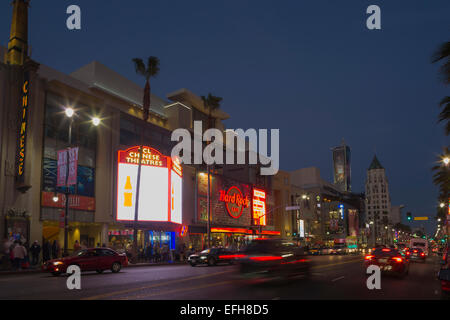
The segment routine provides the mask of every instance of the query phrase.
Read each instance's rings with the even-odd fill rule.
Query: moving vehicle
[[[321,249],[318,247],[314,247],[310,249],[309,250],[309,254],[312,255],[320,255],[321,253]]]
[[[415,248],[417,249],[412,249],[408,252],[410,252],[409,257],[412,261],[420,261],[425,262],[426,258],[426,256],[422,249],[419,249]]]
[[[380,267],[382,273],[386,273],[395,274],[402,277],[408,274],[409,270],[409,259],[402,254],[398,249],[388,248],[377,248],[369,254],[365,256],[364,268],[367,268],[371,265],[376,265]]]
[[[347,248],[345,244],[335,244],[331,250],[330,254],[346,254],[347,252]]]
[[[289,240],[279,239],[256,239],[249,244],[242,253],[245,255],[238,260],[241,279],[242,278],[249,281],[267,281],[279,279],[289,279],[293,277],[300,276],[306,277],[309,276],[310,262],[303,247],[299,247],[293,242]]]
[[[86,249],[76,252],[74,255],[59,259],[48,260],[42,267],[43,271],[51,273],[56,276],[66,272],[68,267],[72,265],[80,266],[81,271],[96,271],[101,274],[105,270],[110,270],[114,273],[118,273],[122,267],[128,266],[128,257],[124,254],[120,254],[113,250],[108,248],[94,248],[90,249]]]
[[[410,240],[410,249],[422,249],[426,256],[428,256],[429,252],[428,246],[428,242],[426,239],[418,238],[414,238]]]
[[[204,250],[199,253],[193,254],[188,257],[188,261],[192,267],[199,265],[204,265],[213,266],[222,263],[232,264],[236,258],[240,257],[240,255],[236,254],[230,250],[223,248],[212,248]]]
[[[321,255],[327,255],[331,254],[332,248],[328,247],[322,247],[321,250]]]

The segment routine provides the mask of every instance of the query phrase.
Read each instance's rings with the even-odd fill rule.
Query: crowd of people
[[[57,239],[52,242],[44,241],[42,248],[38,240],[34,241],[31,245],[26,241],[5,238],[2,243],[0,257],[1,255],[1,265],[0,269],[7,270],[9,269],[18,270],[38,267],[40,264],[52,259],[56,259],[61,257],[61,249]],[[41,253],[42,255],[42,261],[41,258]]]

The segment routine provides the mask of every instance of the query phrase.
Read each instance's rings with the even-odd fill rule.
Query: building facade
[[[390,215],[391,211],[391,200],[389,192],[389,186],[385,168],[380,163],[375,155],[367,171],[367,174],[365,186],[367,211],[367,222],[370,226],[372,239],[375,243],[384,242],[388,242],[391,237],[391,227],[393,223]]]

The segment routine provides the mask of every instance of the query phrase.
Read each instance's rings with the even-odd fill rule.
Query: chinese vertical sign
[[[29,98],[29,73],[25,71],[24,75],[24,79],[21,91],[22,93],[21,106],[20,123],[19,134],[18,149],[18,153],[17,174],[17,178],[18,182],[23,182],[24,180],[25,165],[26,153],[26,146],[27,130],[28,120]]]

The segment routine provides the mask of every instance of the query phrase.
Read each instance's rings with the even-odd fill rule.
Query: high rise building
[[[342,191],[347,192],[351,191],[351,154],[350,147],[346,145],[344,139],[341,146],[336,147],[332,148],[333,158],[333,168],[334,184]]]
[[[383,236],[386,229],[385,227],[392,223],[390,218],[391,206],[391,201],[389,193],[389,187],[385,169],[380,163],[375,155],[367,171],[367,175],[365,187],[366,195],[366,203],[367,221],[371,226],[371,230],[377,235],[377,239]]]

